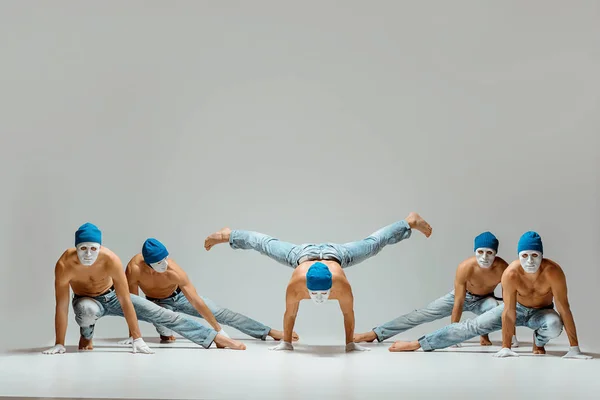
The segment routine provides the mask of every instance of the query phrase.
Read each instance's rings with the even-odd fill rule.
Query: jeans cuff
[[[378,327],[376,327],[371,330],[376,334],[376,338],[379,343],[383,342],[386,338],[383,337],[383,334],[380,328]]]
[[[259,338],[263,341],[266,341],[267,336],[271,329],[270,327],[266,327],[265,330],[265,331],[261,337]]]
[[[206,338],[201,345],[203,347],[206,349],[207,349],[211,346],[214,341],[214,340],[218,333],[213,329],[211,329],[210,332]]]
[[[428,342],[425,336],[422,336],[422,337],[418,339],[418,341],[420,345],[422,350],[426,352],[429,352],[434,350],[430,344]]]

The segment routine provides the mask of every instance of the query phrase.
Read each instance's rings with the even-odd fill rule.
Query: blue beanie
[[[75,246],[81,243],[86,242],[90,242],[102,244],[102,235],[100,230],[95,225],[88,222],[84,224],[79,227],[75,234]]]
[[[317,263],[312,264],[308,271],[306,275],[307,288],[310,290],[329,290],[332,286],[332,275],[329,269],[325,264],[320,262],[315,262]]]
[[[142,253],[144,260],[147,264],[150,264],[158,262],[166,258],[169,254],[165,246],[158,240],[153,238],[148,238],[144,243],[142,249]]]
[[[490,248],[498,252],[499,243],[498,239],[490,232],[488,231],[480,234],[474,239],[474,250],[481,248]]]
[[[524,233],[519,240],[518,245],[518,253],[529,250],[534,251],[538,251],[543,254],[543,249],[542,240],[539,234],[533,231],[529,231]]]

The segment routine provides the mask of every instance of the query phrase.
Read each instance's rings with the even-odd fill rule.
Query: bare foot
[[[93,350],[93,346],[92,339],[86,339],[82,336],[80,336],[80,339],[78,349],[81,350],[87,351],[88,350]]]
[[[533,354],[540,355],[546,354],[545,348],[543,346],[539,347],[535,344],[535,341],[534,341],[532,349]]]
[[[241,342],[228,338],[226,336],[219,334],[218,333],[214,340],[215,343],[217,347],[218,348],[222,349],[223,348],[229,348],[235,350],[245,350],[246,348],[245,344]]]
[[[284,334],[282,331],[271,329],[268,334],[268,336],[272,337],[275,341],[279,341],[283,339]],[[292,333],[292,342],[296,342],[299,340],[299,336],[294,330]]]
[[[217,232],[210,235],[206,238],[204,246],[208,252],[214,245],[222,243],[228,242],[230,237],[231,229],[226,227]]]
[[[431,236],[432,230],[431,226],[417,213],[411,212],[405,219],[411,228],[411,229],[415,229],[419,231],[424,234],[427,238]]]
[[[353,339],[355,343],[368,342],[370,343],[377,339],[377,336],[375,332],[371,330],[371,331],[365,333],[359,334],[355,334],[353,338]]]
[[[160,335],[160,343],[172,343],[176,341],[176,340],[175,336],[166,336]]]
[[[420,345],[418,341],[409,342],[397,341],[392,344],[388,350],[391,352],[397,352],[414,351],[419,349]]]
[[[491,346],[492,344],[492,343],[489,338],[489,335],[484,335],[480,337],[480,345],[483,346]]]

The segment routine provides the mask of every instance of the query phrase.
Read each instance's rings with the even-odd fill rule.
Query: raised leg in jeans
[[[240,230],[232,230],[229,237],[229,243],[232,249],[254,250],[282,264],[295,268],[296,266],[294,261],[289,255],[297,245],[290,243],[281,241],[271,236],[259,232]]]

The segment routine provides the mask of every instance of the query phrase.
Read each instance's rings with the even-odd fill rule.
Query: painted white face
[[[330,289],[325,291],[323,290],[309,290],[309,294],[311,299],[317,304],[321,304],[325,302],[328,298],[330,294],[331,290],[332,289]]]
[[[94,264],[98,257],[101,245],[99,243],[89,242],[81,242],[76,247],[77,251],[77,255],[81,264],[85,266],[90,266]]]
[[[542,260],[542,254],[538,251],[526,250],[528,251],[523,251],[519,253],[519,260],[522,267],[527,273],[532,273],[532,274],[537,272],[541,264]]]
[[[150,265],[156,272],[163,273],[167,270],[168,264],[167,258],[155,263],[151,263]]]
[[[495,260],[496,255],[496,251],[490,248],[477,248],[475,252],[476,259],[478,264],[481,268],[490,268]]]

